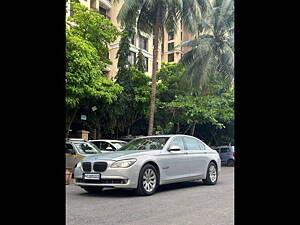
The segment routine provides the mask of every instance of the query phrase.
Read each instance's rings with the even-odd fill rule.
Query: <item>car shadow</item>
[[[105,197],[110,198],[114,197],[118,198],[121,197],[128,198],[133,197],[137,197],[137,196],[134,190],[130,189],[131,190],[125,189],[118,189],[104,188],[101,192],[97,193],[89,193],[82,189],[83,193],[80,193],[80,195],[88,197]]]
[[[135,190],[129,189],[122,189],[104,188],[102,192],[96,193],[89,193],[83,190],[81,191],[83,191],[80,195],[88,197],[96,197],[113,198],[111,197],[120,198],[124,198],[141,197],[136,194]],[[156,194],[184,189],[188,189],[197,187],[206,186],[202,181],[189,181],[187,182],[183,182],[171,184],[167,184],[159,186],[155,194],[154,195]]]

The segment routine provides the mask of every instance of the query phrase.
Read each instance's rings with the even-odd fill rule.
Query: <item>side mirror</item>
[[[173,145],[171,145],[168,150],[169,151],[180,151],[181,150],[179,146]]]
[[[111,150],[109,151],[113,150],[112,147],[107,147],[106,150]]]

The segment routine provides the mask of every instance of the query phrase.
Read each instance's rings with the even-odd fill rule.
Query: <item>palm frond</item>
[[[196,39],[191,40],[187,41],[184,42],[177,46],[175,47],[192,47],[192,48],[202,44],[206,44],[204,43],[206,40],[210,40],[214,38],[214,36],[209,34],[204,34],[200,36]]]
[[[121,26],[125,27],[126,25],[130,24],[134,24],[136,23],[136,19],[142,6],[143,5],[141,0],[125,0],[117,16],[117,21],[121,23]]]
[[[182,12],[180,12],[180,16],[182,17],[182,21],[185,26],[190,32],[195,33],[197,30],[197,25],[198,23],[201,19],[201,9],[197,1],[198,0],[185,0],[184,2],[183,0],[183,5]]]

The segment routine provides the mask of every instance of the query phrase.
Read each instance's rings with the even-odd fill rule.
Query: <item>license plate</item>
[[[100,180],[100,174],[84,174],[84,179],[89,180]]]

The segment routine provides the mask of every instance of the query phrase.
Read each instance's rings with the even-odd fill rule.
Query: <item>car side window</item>
[[[181,150],[184,150],[184,145],[181,137],[175,137],[177,138],[173,139],[169,145],[169,147],[173,145],[178,146],[179,146]]]
[[[69,153],[70,154],[74,153],[74,149],[72,145],[71,144],[67,144],[66,142],[65,147],[65,153]]]
[[[101,146],[100,150],[104,150],[105,151],[106,150],[107,152],[107,148],[110,147],[113,149],[111,150],[115,150],[115,147],[110,144],[111,143],[105,142],[101,142]]]
[[[93,143],[95,145],[100,149],[101,149],[101,142],[96,141],[94,142],[90,142]]]
[[[184,137],[185,142],[187,146],[187,150],[205,150],[205,146],[199,141],[196,141],[198,140],[192,138]]]
[[[225,153],[229,152],[229,148],[221,148],[221,153]]]

